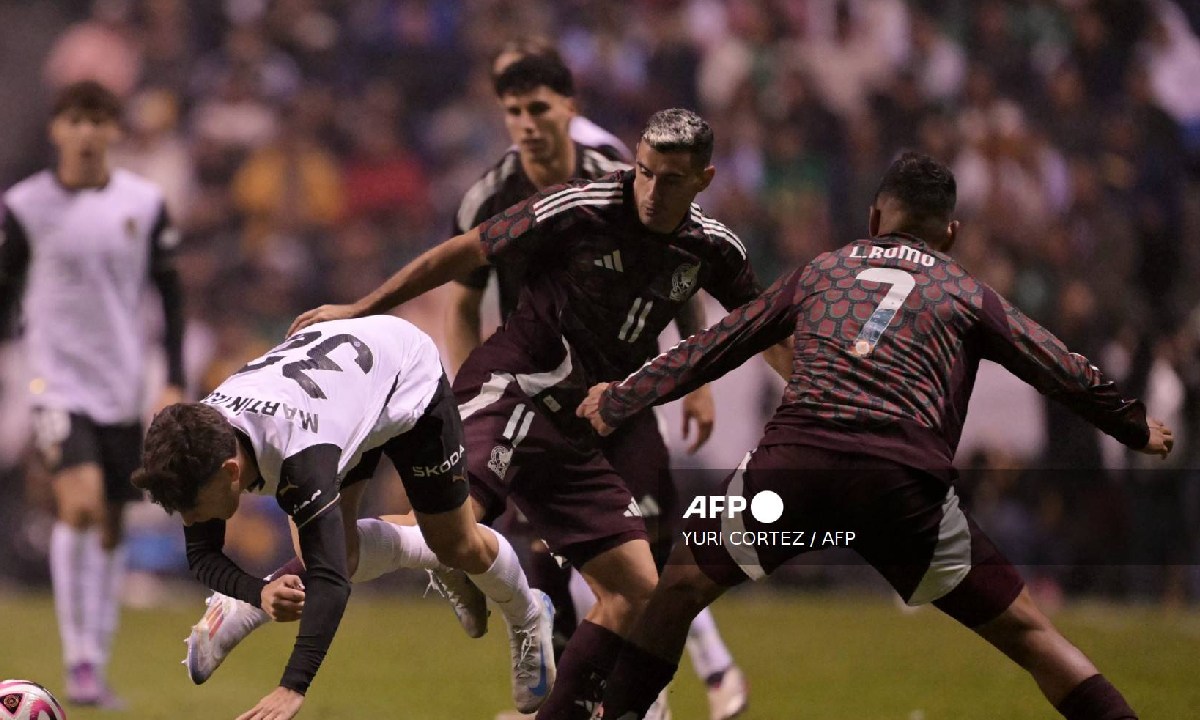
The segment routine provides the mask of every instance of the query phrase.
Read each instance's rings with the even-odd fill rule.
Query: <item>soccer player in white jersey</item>
[[[148,353],[139,311],[145,291],[157,286],[165,317],[164,343],[168,362],[168,388],[159,402],[161,406],[182,398],[182,305],[179,281],[170,257],[179,237],[168,219],[161,190],[133,173],[108,167],[108,148],[119,136],[120,101],[103,86],[87,80],[64,88],[54,106],[48,133],[58,153],[57,164],[17,184],[5,193],[0,234],[0,322],[9,332],[23,327],[30,369],[35,443],[51,474],[58,515],[50,542],[50,565],[67,677],[66,696],[73,703],[112,707],[120,704],[108,688],[105,673],[119,612],[119,596],[124,559],[121,543],[123,505],[141,497],[129,482],[141,448],[145,359]]]
[[[353,582],[363,582],[403,567],[436,570],[460,603],[464,628],[475,637],[486,631],[486,609],[480,592],[495,601],[508,622],[513,664],[513,697],[519,708],[532,713],[547,696],[556,676],[551,640],[554,609],[542,592],[531,591],[512,548],[503,537],[475,521],[469,508],[462,423],[434,341],[411,324],[389,315],[314,324],[229,377],[200,403],[172,405],[155,416],[146,436],[143,464],[133,482],[169,511],[179,511],[185,523],[189,563],[196,577],[218,593],[189,641],[188,669],[198,683],[207,678],[235,643],[265,619],[301,620],[295,646],[279,686],[239,720],[288,719],[296,714],[338,627]],[[266,581],[247,574],[222,553],[226,522],[236,511],[243,491],[273,495],[295,524],[302,565],[286,566]],[[395,464],[416,515],[419,529],[376,519],[355,520],[362,492],[383,453]]]

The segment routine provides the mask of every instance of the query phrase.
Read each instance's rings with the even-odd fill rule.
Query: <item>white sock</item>
[[[100,619],[100,637],[101,665],[106,668],[111,658],[113,640],[118,626],[121,606],[122,584],[124,579],[128,553],[123,543],[111,551],[104,552],[106,568],[103,579],[103,604]]]
[[[104,656],[104,617],[107,610],[105,597],[107,588],[108,554],[102,549],[99,529],[89,529],[83,533],[84,538],[78,567],[79,577],[79,589],[82,596],[80,623],[84,661],[93,663],[99,666],[103,664]]]
[[[596,597],[586,580],[576,568],[572,567],[568,584],[568,590],[576,613],[577,623],[581,623],[596,604]]]
[[[353,583],[366,582],[402,568],[431,569],[440,569],[444,568],[426,542],[419,527],[398,525],[374,518],[357,520],[359,539],[359,558],[357,568],[351,579]]]
[[[706,607],[693,621],[688,632],[686,647],[696,674],[703,681],[713,675],[727,670],[733,663],[732,656],[721,638],[710,610]]]
[[[510,626],[519,626],[524,625],[534,618],[537,610],[527,579],[520,565],[516,554],[509,542],[500,534],[483,525],[476,525],[484,531],[493,534],[498,541],[499,551],[495,560],[485,573],[468,575],[472,582],[489,598],[496,603]]]
[[[84,532],[79,531],[62,522],[56,522],[52,529],[50,545],[50,566],[56,612],[63,649],[63,661],[65,666],[70,667],[86,660],[80,625],[82,614],[82,596],[79,586],[79,569],[84,540]]]

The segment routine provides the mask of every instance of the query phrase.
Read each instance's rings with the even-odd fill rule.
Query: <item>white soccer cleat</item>
[[[461,626],[469,637],[478,638],[486,634],[489,614],[486,597],[462,570],[447,568],[443,570],[428,570],[430,581],[430,587],[448,600]]]
[[[643,720],[672,720],[672,714],[669,707],[668,696],[668,691],[665,687],[660,693],[654,703],[644,716]]]
[[[240,600],[214,592],[206,601],[208,608],[200,621],[195,625],[186,641],[188,648],[185,662],[191,680],[198,685],[204,683],[215,671],[235,646],[256,629],[269,621],[270,617],[266,612]]]
[[[728,668],[722,675],[719,683],[709,687],[707,691],[710,709],[710,720],[730,720],[742,714],[747,709],[749,702],[749,687],[743,672],[734,664]]]
[[[513,698],[518,711],[524,713],[534,713],[548,697],[556,678],[556,668],[552,641],[554,608],[549,596],[539,590],[532,590],[533,598],[538,608],[534,618],[524,625],[509,628],[512,669],[512,682]]]

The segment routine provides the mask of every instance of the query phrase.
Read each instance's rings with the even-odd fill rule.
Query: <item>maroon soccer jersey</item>
[[[705,216],[697,205],[674,233],[652,233],[640,223],[633,198],[633,172],[625,170],[591,182],[579,181],[549,189],[509,208],[481,225],[481,236],[493,263],[521,262],[527,272],[518,307],[501,330],[467,361],[470,365],[515,375],[522,388],[572,436],[591,435],[586,423],[574,417],[574,409],[592,383],[624,377],[658,352],[657,336],[695,292],[702,287],[729,309],[756,297],[758,284],[741,241],[725,226]]]
[[[517,149],[512,148],[481,178],[464,195],[453,224],[453,235],[460,235],[506,209],[536,193],[537,189],[523,169]],[[481,267],[459,282],[480,291],[486,287],[493,268],[497,275],[501,319],[506,320],[516,308],[524,278],[524,270],[518,258],[513,258],[501,265]],[[611,147],[596,148],[576,143],[576,165],[570,177],[586,180],[595,180],[630,166]]]
[[[962,268],[953,258],[933,250],[918,238],[898,234],[858,241],[823,255],[778,281],[762,295],[703,332],[685,340],[606,392],[600,408],[603,419],[612,425],[651,405],[675,399],[737,366],[756,353],[792,334],[795,344],[793,371],[781,404],[766,430],[762,445],[792,443],[872,454],[951,478],[951,462],[959,440],[979,360],[991,359],[1130,447],[1143,448],[1149,437],[1142,403],[1123,398],[1099,370]]]

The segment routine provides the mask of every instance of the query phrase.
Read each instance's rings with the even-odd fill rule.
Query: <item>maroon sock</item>
[[[1137,720],[1137,716],[1121,694],[1102,674],[1096,674],[1083,681],[1068,693],[1066,697],[1056,705],[1056,709],[1068,720]]]
[[[268,583],[284,575],[295,575],[304,578],[306,572],[305,567],[299,558],[294,557],[288,561],[265,578]]]
[[[626,643],[617,662],[607,681],[603,700],[604,712],[603,717],[618,720],[628,717],[642,718],[656,700],[659,694],[670,682],[677,670],[677,666],[631,643]]]
[[[557,678],[550,695],[537,713],[538,720],[590,720],[594,709],[599,703],[603,685],[625,643],[620,636],[608,629],[585,620],[579,625],[563,653],[557,672]]]

